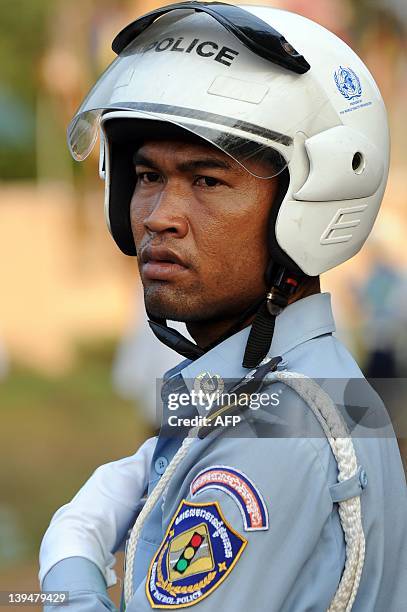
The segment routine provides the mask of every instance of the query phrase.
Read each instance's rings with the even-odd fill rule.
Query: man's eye
[[[194,184],[201,187],[215,187],[222,184],[221,181],[213,177],[207,176],[200,176],[195,179],[195,180]]]
[[[151,172],[141,172],[137,173],[137,182],[146,184],[150,184],[159,182],[160,178],[160,174],[159,173]]]

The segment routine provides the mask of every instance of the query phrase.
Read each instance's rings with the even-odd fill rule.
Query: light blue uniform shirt
[[[355,420],[342,411],[350,427],[361,473],[350,483],[338,486],[337,465],[327,440],[308,405],[283,383],[267,385],[267,393],[279,393],[279,405],[261,409],[228,433],[215,431],[204,438],[195,440],[187,455],[174,474],[164,500],[158,502],[145,523],[136,551],[133,579],[134,594],[126,612],[140,612],[151,609],[150,601],[156,582],[157,557],[175,559],[179,556],[185,534],[177,538],[179,506],[185,503],[201,508],[203,503],[215,515],[219,508],[233,548],[232,563],[220,564],[225,560],[210,532],[206,534],[213,547],[202,562],[218,563],[219,573],[228,567],[222,580],[216,573],[212,588],[203,586],[204,595],[191,605],[202,612],[219,609],[282,612],[322,611],[328,608],[339,584],[345,561],[345,543],[338,513],[338,501],[356,495],[361,495],[363,528],[366,540],[366,557],[358,593],[353,608],[354,612],[378,611],[399,612],[407,600],[407,498],[404,474],[397,445],[382,402],[364,379],[353,358],[333,334],[335,327],[328,294],[318,294],[300,300],[288,306],[277,318],[270,356],[283,356],[279,367],[315,378],[339,406],[357,406]],[[169,394],[191,389],[197,377],[206,372],[225,381],[225,392],[248,372],[240,365],[249,332],[248,328],[229,338],[194,362],[186,362],[169,372],[163,387],[164,423],[170,414],[166,400]],[[104,580],[96,566],[82,558],[71,558],[56,564],[45,577],[44,590],[71,590],[71,602],[68,609],[74,612],[115,609],[107,601]],[[224,487],[207,486],[192,497],[190,488],[198,474],[215,466],[223,466],[227,473],[236,472],[262,502],[269,519],[261,528],[247,530],[247,502]],[[180,438],[170,437],[167,430],[161,431],[151,464],[149,488],[151,492],[182,442]],[[203,407],[186,406],[175,413],[179,416],[205,414]],[[175,527],[176,534],[165,536],[168,526]]]

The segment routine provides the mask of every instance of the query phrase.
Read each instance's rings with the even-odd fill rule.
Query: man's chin
[[[200,286],[194,287],[189,287],[185,290],[166,283],[154,283],[154,285],[144,286],[144,298],[146,311],[148,315],[154,318],[189,323],[197,323],[211,321],[218,321],[228,319],[235,314],[238,315],[251,304],[235,302],[236,312],[232,311],[230,298],[225,296],[223,300],[214,302],[204,298],[209,293]]]
[[[194,312],[194,308],[188,295],[181,294],[181,292],[172,290],[168,287],[149,287],[144,289],[144,298],[146,311],[148,315],[156,318],[182,322],[194,320],[197,313]]]

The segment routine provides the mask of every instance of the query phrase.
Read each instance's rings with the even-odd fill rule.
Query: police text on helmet
[[[201,41],[197,38],[187,41],[182,37],[175,39],[171,37],[166,37],[151,43],[144,49],[144,53],[153,50],[156,52],[165,52],[163,51],[190,53],[195,53],[204,58],[212,58],[216,61],[229,67],[234,59],[239,55],[239,52],[225,46],[222,46],[213,41]]]

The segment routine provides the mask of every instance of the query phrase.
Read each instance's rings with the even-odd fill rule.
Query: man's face
[[[174,141],[146,140],[135,155],[136,186],[131,203],[131,224],[138,255],[138,263],[144,288],[146,310],[154,316],[174,320],[193,322],[228,319],[239,314],[265,293],[264,272],[268,261],[267,242],[267,221],[277,186],[277,179],[262,179],[256,178],[228,156],[212,146],[201,141]],[[257,169],[254,161],[252,171]]]

